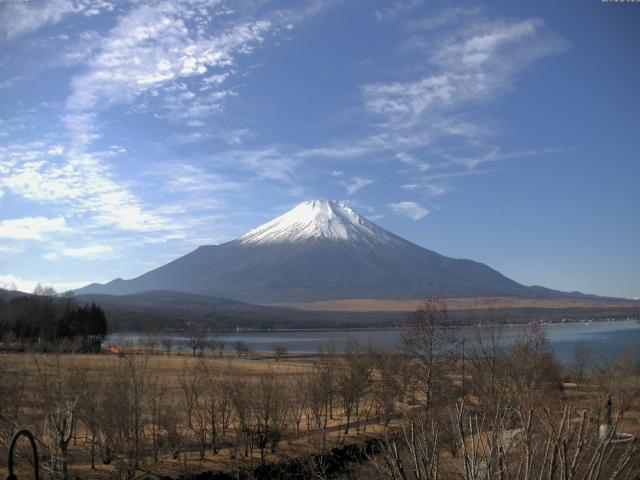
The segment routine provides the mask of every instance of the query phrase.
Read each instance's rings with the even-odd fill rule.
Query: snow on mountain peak
[[[267,223],[260,226],[243,235],[239,240],[243,244],[292,243],[314,239],[363,242],[370,244],[377,244],[392,240],[393,236],[381,228],[364,218],[347,206],[338,202],[319,200],[310,200],[299,204],[291,210]]]

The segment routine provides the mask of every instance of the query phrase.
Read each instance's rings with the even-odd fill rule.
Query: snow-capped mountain
[[[301,203],[291,210],[269,222],[250,231],[238,239],[242,245],[252,245],[286,243],[290,244],[312,240],[330,240],[356,242],[365,245],[381,245],[391,242],[395,242],[399,239],[378,226],[362,217],[349,207],[341,203],[329,201],[314,200]]]
[[[456,297],[485,296],[552,297],[568,295],[539,287],[527,287],[512,280],[483,264],[469,260],[448,258],[407,241],[377,226],[345,205],[334,202],[314,200],[301,203],[291,210],[235,240],[219,245],[203,246],[163,266],[130,280],[118,279],[103,285],[93,284],[81,289],[76,293],[130,294],[153,290],[169,290],[209,295],[254,303],[289,303],[356,298],[407,299],[433,295]]]

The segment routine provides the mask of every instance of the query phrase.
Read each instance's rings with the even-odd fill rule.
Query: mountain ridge
[[[92,284],[77,290],[77,294],[98,293],[121,295],[139,293],[152,290],[168,290],[227,298],[238,301],[264,304],[321,301],[364,297],[409,299],[429,295],[452,297],[505,296],[554,298],[584,296],[580,293],[561,292],[542,287],[522,285],[488,266],[472,260],[449,258],[410,242],[376,225],[345,205],[337,202],[313,200],[301,203],[289,211],[233,240],[219,245],[204,245],[181,257],[130,280],[116,279],[106,284]]]

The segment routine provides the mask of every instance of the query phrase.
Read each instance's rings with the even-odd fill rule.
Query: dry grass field
[[[289,418],[283,420],[280,443],[274,453],[269,447],[265,452],[265,463],[281,463],[314,455],[321,448],[331,448],[378,437],[382,430],[381,422],[374,412],[373,397],[366,402],[367,419],[359,415],[356,426],[352,418],[349,435],[344,433],[346,422],[343,409],[337,399],[332,400],[329,415],[321,411],[315,413],[324,417],[319,430],[312,412],[301,413],[297,427],[290,411],[292,398],[299,400],[306,381],[312,381],[315,358],[302,356],[237,358],[233,355],[216,358],[209,356],[193,356],[186,351],[168,355],[114,354],[0,354],[4,376],[20,379],[13,385],[21,391],[2,391],[3,395],[11,395],[20,404],[20,421],[15,427],[27,427],[37,435],[41,454],[46,454],[52,439],[47,437],[46,420],[47,402],[77,401],[74,437],[68,451],[70,475],[89,479],[127,476],[122,465],[115,459],[106,466],[96,453],[95,468],[90,467],[91,436],[89,415],[116,417],[112,412],[87,411],[83,404],[99,409],[131,409],[131,401],[116,395],[107,400],[114,403],[108,404],[98,398],[106,395],[104,387],[113,382],[115,376],[121,376],[125,383],[144,382],[144,396],[141,417],[145,424],[141,429],[146,445],[141,451],[137,472],[171,477],[203,471],[232,471],[250,470],[258,466],[261,460],[256,449],[245,455],[238,439],[238,414],[230,411],[226,431],[218,433],[216,452],[212,452],[210,431],[202,455],[200,449],[202,429],[211,429],[211,406],[203,397],[209,395],[209,378],[220,403],[226,397],[229,410],[233,409],[232,389],[242,388],[245,395],[250,396],[266,376],[273,382]],[[156,460],[151,446],[154,428],[168,430],[167,425],[153,425],[152,410],[157,400],[171,409],[179,440],[170,446],[160,448]],[[19,472],[26,476],[29,469],[25,464],[29,449],[20,448]],[[6,436],[0,449],[0,466],[6,466]],[[282,414],[275,405],[272,412],[264,411],[256,414]],[[139,371],[132,374],[129,364]],[[307,404],[297,407],[311,409]],[[169,436],[164,430],[159,436]],[[87,391],[87,384],[95,387]],[[193,417],[189,428],[189,414]]]
[[[320,311],[365,312],[409,312],[414,311],[425,301],[421,299],[384,299],[361,298],[357,299],[342,299],[301,303],[273,304],[273,306],[293,307],[305,310]],[[581,299],[547,299],[498,297],[493,299],[492,306],[497,309],[512,309],[529,308],[546,309],[595,308],[599,309],[616,308],[637,310],[639,306],[638,302],[630,302]],[[467,297],[469,298],[447,298],[448,310],[465,310],[486,308],[488,299],[484,298]]]
[[[246,478],[280,478],[268,469],[276,465],[296,465],[302,478],[330,478],[332,458],[354,445],[375,444],[376,452],[370,452],[359,478],[398,479],[421,463],[439,471],[443,479],[488,480],[495,478],[491,469],[505,469],[516,479],[524,461],[537,478],[566,479],[571,477],[539,476],[552,462],[560,471],[570,468],[564,449],[582,461],[576,462],[576,479],[588,474],[589,458],[602,457],[592,478],[640,479],[640,444],[636,439],[619,446],[598,435],[600,426],[612,422],[613,432],[640,436],[640,363],[636,352],[631,351],[588,373],[579,362],[567,369],[557,364],[542,330],[533,325],[506,348],[490,342],[469,348],[462,359],[457,351],[436,355],[451,333],[432,320],[438,305],[428,305],[423,317],[412,317],[401,356],[365,350],[353,342],[341,356],[329,351],[311,356],[248,353],[246,358],[229,355],[134,350],[97,354],[62,354],[0,353],[0,470],[4,469],[8,441],[15,430],[28,427],[38,439],[44,479],[73,479],[182,477],[212,470]],[[23,444],[18,450],[19,479],[28,476],[28,453]],[[424,470],[411,477],[420,480],[431,478]],[[609,476],[617,470],[627,476]]]

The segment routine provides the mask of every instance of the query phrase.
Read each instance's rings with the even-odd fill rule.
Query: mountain
[[[307,310],[250,304],[216,297],[169,291],[148,291],[140,294],[124,295],[86,294],[75,297],[78,304],[96,303],[102,307],[107,316],[110,332],[130,331],[139,332],[160,329],[184,329],[188,322],[196,322],[211,327],[233,330],[237,327],[256,329],[342,328],[387,327],[403,325],[406,320],[406,311],[383,311],[379,310],[363,311],[331,311]],[[501,312],[494,317],[496,322],[505,321],[514,323],[543,319],[547,321],[560,321],[564,319],[577,319],[640,318],[640,304],[632,302],[608,302],[585,299],[567,300],[538,300],[520,299],[516,303],[497,305]],[[462,324],[477,321],[478,311],[469,299],[449,299],[448,304],[450,320]],[[417,301],[407,301],[407,306],[411,311],[417,307]]]
[[[157,328],[184,328],[186,323],[194,321],[227,329],[233,329],[237,327],[264,328],[343,328],[370,326],[386,326],[402,324],[406,315],[400,312],[391,313],[367,312],[302,312],[298,309],[255,305],[209,296],[169,291],[149,291],[143,293],[119,296],[100,294],[86,294],[76,296],[78,304],[95,303],[103,308],[109,321],[109,328],[114,331],[145,331]]]
[[[0,288],[0,299],[6,302],[7,302],[17,297],[27,296],[30,294],[14,290],[8,290]]]
[[[257,304],[290,303],[357,298],[410,299],[433,295],[452,297],[498,296],[536,298],[565,298],[582,294],[560,292],[540,287],[525,286],[510,279],[484,264],[470,260],[449,258],[419,246],[388,232],[341,203],[315,200],[301,203],[288,212],[232,241],[223,244],[203,246],[169,263],[130,280],[117,279],[105,284],[92,284],[78,290],[78,294],[97,294],[126,295],[155,290],[174,291],[220,297]]]

